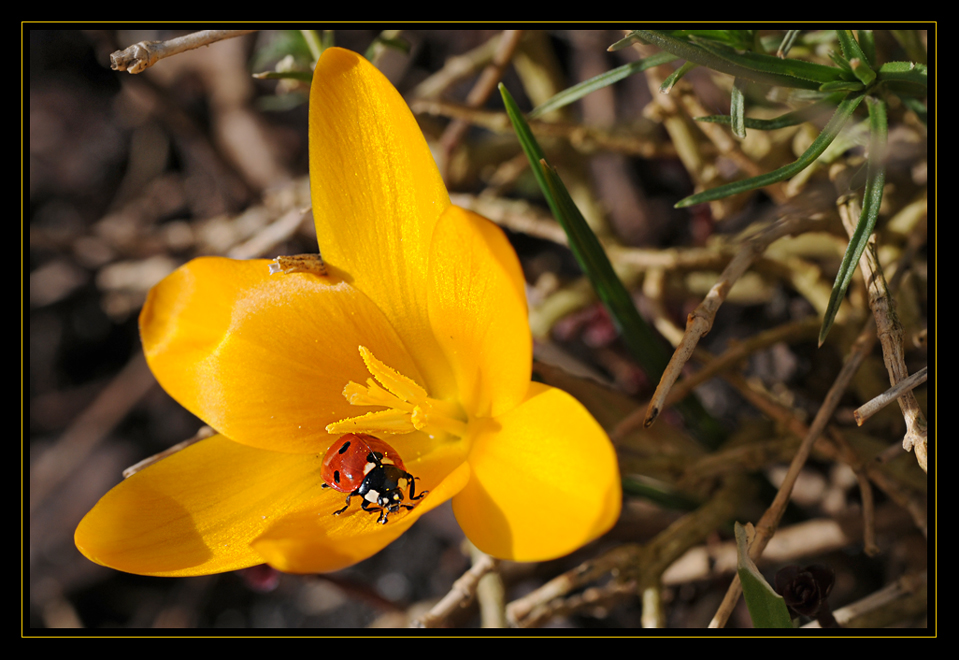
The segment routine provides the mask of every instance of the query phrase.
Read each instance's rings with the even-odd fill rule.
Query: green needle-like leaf
[[[733,134],[741,139],[746,138],[745,113],[745,102],[742,87],[744,82],[737,77],[731,90],[731,98],[730,113],[731,125]]]
[[[642,39],[633,31],[632,33],[608,47],[607,52],[614,52],[630,46],[635,43],[642,42]]]
[[[749,556],[745,528],[738,522],[734,524],[738,561],[738,573],[746,602],[754,628],[792,628],[792,621],[784,600],[765,579]]]
[[[876,73],[861,59],[854,59],[850,62],[853,68],[853,72],[860,81],[866,86],[872,84],[876,77]]]
[[[845,93],[837,93],[829,96],[821,100],[794,111],[789,112],[772,119],[760,119],[745,117],[744,122],[745,128],[749,128],[761,130],[773,130],[796,125],[815,119],[827,112],[835,112],[835,107],[844,97]],[[713,115],[702,117],[695,117],[696,121],[713,123],[730,124],[731,120],[730,116],[724,115]]]
[[[851,30],[837,30],[837,35],[844,58],[848,61],[855,59],[867,60],[867,58],[853,35]]]
[[[873,30],[858,30],[857,34],[860,47],[866,58],[868,64],[872,68],[875,64],[876,58],[876,54],[874,34]]]
[[[800,30],[787,30],[780,46],[776,54],[781,58],[785,58],[799,34]]]
[[[660,86],[660,92],[665,94],[669,93],[674,85],[688,72],[697,66],[694,62],[687,61],[665,79]]]
[[[717,56],[735,65],[765,74],[792,78],[810,82],[826,83],[837,80],[841,74],[836,68],[801,60],[776,57],[750,51],[741,52],[711,41],[692,37],[693,42]],[[793,88],[801,85],[792,84]]]
[[[868,63],[868,58],[854,37],[851,30],[838,30],[837,32],[842,50],[846,59],[850,64],[853,73],[862,84],[868,86],[876,79],[876,73],[871,68]]]
[[[881,202],[885,177],[884,155],[887,137],[887,120],[885,103],[881,100],[870,97],[867,101],[871,134],[867,166],[867,177],[861,214],[840,266],[824,316],[819,338],[819,345],[822,345],[831,327],[862,254],[875,227]]]
[[[927,67],[922,64],[910,62],[889,62],[880,66],[877,77],[878,81],[891,90],[900,95],[919,96],[925,96],[927,92]]]
[[[768,185],[793,177],[810,165],[820,156],[839,133],[864,97],[862,93],[848,95],[839,105],[835,113],[820,134],[797,161],[766,174],[735,182],[696,194],[679,201],[675,206],[680,208],[711,201]]]
[[[700,46],[706,40],[700,40],[695,44],[677,39],[667,34],[656,31],[638,30],[634,32],[643,40],[679,57],[717,71],[756,82],[791,88],[818,89],[818,82],[804,78],[759,70],[753,66],[745,66],[739,62],[734,62],[725,57],[721,57]],[[792,60],[783,60],[773,57],[755,55],[759,57],[767,57],[779,63],[792,62]],[[731,53],[737,53],[730,48]],[[831,67],[822,67],[828,70]]]
[[[557,94],[530,112],[529,117],[534,118],[570,104],[595,91],[613,84],[641,71],[673,61],[678,58],[668,53],[659,53],[650,57],[618,67],[569,88]]]
[[[854,92],[862,90],[864,86],[862,82],[857,80],[858,81],[836,81],[822,84],[819,88],[820,91],[828,93],[831,92]]]

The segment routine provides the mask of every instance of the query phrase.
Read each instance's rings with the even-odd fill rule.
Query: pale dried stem
[[[730,346],[728,350],[716,357],[711,357],[703,362],[703,367],[677,383],[670,391],[664,402],[665,407],[669,407],[687,396],[697,387],[711,378],[733,367],[752,354],[774,344],[781,342],[797,341],[815,336],[819,327],[819,318],[811,317],[804,320],[785,324],[758,334],[748,339]],[[612,433],[612,439],[621,438],[642,425],[646,415],[645,410],[641,409],[623,419]]]
[[[811,216],[790,214],[783,217],[745,242],[700,305],[688,316],[686,328],[683,338],[670,360],[649,404],[644,421],[646,427],[650,426],[665,407],[667,395],[688,361],[701,338],[707,334],[712,326],[717,312],[734,284],[771,243],[784,236],[804,232],[816,222]]]
[[[132,74],[140,73],[160,60],[176,54],[208,45],[215,42],[248,34],[257,30],[204,30],[165,41],[142,41],[123,50],[112,53],[110,57],[112,70],[127,71]]]
[[[854,603],[834,611],[833,615],[842,628],[869,628],[876,629],[890,626],[899,625],[928,611],[927,592],[927,571],[903,575],[893,583]],[[805,628],[820,628],[818,620],[803,626]]]
[[[312,215],[309,210],[292,209],[259,231],[245,242],[234,247],[229,250],[227,256],[234,259],[251,259],[263,256],[294,236],[305,223],[306,218],[312,219]]]
[[[571,147],[580,153],[589,154],[606,150],[629,155],[636,155],[647,158],[668,158],[676,156],[676,151],[671,144],[651,136],[647,137],[619,130],[609,130],[562,122],[550,122],[533,119],[527,121],[537,138],[559,138],[568,141]],[[514,135],[507,113],[469,107],[459,104],[430,99],[419,99],[411,102],[411,108],[415,114],[426,114],[464,120],[499,134]]]
[[[643,112],[648,117],[659,120],[670,136],[670,142],[675,145],[676,153],[698,188],[710,185],[718,176],[715,166],[710,166],[707,159],[714,155],[702,149],[701,132],[697,131],[683,109],[673,99],[682,94],[689,85],[683,80],[673,87],[674,95],[660,93],[660,86],[673,71],[669,64],[647,69],[644,73],[652,98],[652,102]],[[633,47],[643,58],[653,54],[655,48],[635,43]],[[722,208],[713,207],[717,217],[724,217]]]
[[[883,272],[876,253],[875,233],[870,239],[860,259],[860,267],[867,286],[870,307],[874,316],[886,368],[892,386],[909,377],[903,350],[903,331],[896,312],[895,302],[889,292]],[[916,459],[923,471],[927,471],[927,422],[913,392],[909,390],[897,397],[907,428],[902,445],[906,451],[915,450]],[[843,223],[850,236],[854,233],[861,211],[857,198],[849,194],[836,203]]]
[[[123,478],[126,479],[148,467],[200,441],[217,434],[210,426],[202,426],[193,437],[147,458],[123,470]]]
[[[864,469],[872,482],[892,500],[908,512],[914,524],[923,535],[927,535],[927,512],[924,497],[888,474],[882,467],[882,461],[862,459],[850,446],[835,429],[830,429],[830,436],[835,443],[820,442],[815,444],[814,449],[823,460],[841,461],[855,470]],[[794,411],[787,408],[737,374],[727,373],[722,377],[737,389],[742,396],[759,410],[799,438],[805,438],[809,432],[809,427],[802,422]],[[723,471],[731,466],[721,467],[712,462],[711,457],[706,457],[690,468],[687,472],[692,475],[712,469]],[[866,330],[872,331],[871,320]],[[874,333],[870,341],[875,341]],[[757,461],[757,469],[762,464]],[[777,451],[775,446],[770,451]],[[734,454],[733,459],[740,458]]]
[[[631,543],[617,547],[596,558],[588,560],[576,568],[556,577],[532,592],[508,604],[506,610],[508,619],[513,626],[526,627],[540,623],[549,618],[558,607],[558,602],[566,598],[569,593],[584,587],[596,580],[633,563],[639,555],[640,547]]]
[[[476,108],[482,106],[496,88],[506,67],[512,58],[524,34],[524,30],[505,30],[497,41],[497,45],[492,60],[485,68],[468,95],[466,101],[467,107]],[[468,121],[461,119],[455,119],[446,129],[439,140],[445,155],[443,168],[447,168],[450,160],[449,156],[458,144],[470,125]]]
[[[817,518],[781,528],[767,546],[763,559],[765,565],[799,563],[806,559],[841,550],[859,542],[863,535],[862,522],[850,514],[835,518]],[[663,585],[674,586],[696,581],[717,580],[737,572],[737,557],[735,541],[731,540],[692,547],[663,573]],[[878,526],[886,534],[900,534],[906,529],[901,510],[891,503],[879,509]]]
[[[476,596],[480,611],[481,628],[504,628],[508,627],[505,610],[505,595],[506,591],[502,577],[497,570],[489,570],[480,579],[476,587]],[[474,565],[487,563],[491,558],[470,543],[470,552]]]
[[[860,491],[863,510],[863,519],[864,523],[863,536],[863,543],[864,551],[867,556],[874,557],[881,552],[876,542],[875,519],[875,508],[872,488],[869,480],[867,471],[861,466],[857,466],[854,471],[856,476]]]
[[[815,442],[819,438],[833,414],[851,379],[861,365],[874,341],[873,325],[870,321],[855,341],[841,370],[826,396],[789,467],[788,471],[772,503],[755,526],[756,536],[749,548],[749,555],[754,561],[758,560],[769,541],[772,537],[787,505],[797,478],[807,459]],[[741,595],[741,585],[737,575],[733,580],[721,605],[710,624],[710,627],[723,627]]]
[[[467,606],[475,595],[481,579],[488,574],[496,570],[500,561],[482,553],[476,553],[474,557],[474,563],[468,571],[454,582],[450,591],[426,614],[420,619],[413,621],[411,627],[431,628],[440,626],[459,608]]]
[[[923,368],[893,386],[882,394],[874,398],[854,411],[854,417],[858,425],[862,425],[867,419],[880,410],[900,397],[904,393],[911,390],[927,381],[928,366]]]
[[[552,216],[533,209],[525,202],[456,193],[451,193],[450,198],[452,203],[463,208],[473,211],[512,231],[519,232],[538,238],[548,240],[560,245],[568,246],[568,239],[565,232]]]
[[[622,545],[552,580],[535,591],[507,606],[507,616],[514,625],[524,627],[538,625],[560,612],[570,611],[571,602],[583,603],[583,599],[570,600],[570,593],[608,574],[630,581],[629,592],[647,594],[647,590],[661,588],[662,576],[666,569],[688,550],[698,544],[715,529],[730,519],[740,504],[752,495],[747,479],[741,475],[732,475],[724,481],[723,485],[704,505],[677,520],[645,546]],[[621,593],[625,587],[610,586],[594,595],[608,597]]]
[[[470,77],[483,68],[492,60],[498,46],[499,40],[504,36],[500,34],[464,54],[447,58],[440,70],[434,73],[417,85],[413,92],[413,98],[420,99],[436,98],[442,95],[444,91],[466,78]]]

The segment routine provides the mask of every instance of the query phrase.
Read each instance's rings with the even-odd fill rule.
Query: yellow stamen
[[[326,431],[332,434],[340,433],[397,434],[409,433],[418,430],[433,436],[440,432],[464,436],[467,429],[466,416],[459,404],[430,398],[426,390],[414,381],[376,359],[366,347],[360,346],[359,350],[366,367],[378,383],[368,378],[366,386],[350,381],[344,389],[343,394],[352,405],[381,406],[388,409],[369,413],[358,417],[344,419],[327,426]]]

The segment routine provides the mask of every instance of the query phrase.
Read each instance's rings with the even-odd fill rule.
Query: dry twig
[[[854,411],[854,415],[857,425],[861,426],[867,419],[887,405],[901,396],[907,391],[910,391],[927,380],[928,367],[924,367],[905,379],[900,381],[882,394],[874,398]]]
[[[668,158],[676,156],[676,151],[670,143],[655,138],[614,130],[607,130],[563,122],[548,122],[534,119],[527,122],[537,138],[561,138],[567,140],[574,149],[582,153],[591,154],[597,151],[606,150],[649,158]],[[499,134],[512,135],[513,129],[505,112],[472,108],[459,104],[429,99],[419,99],[411,102],[411,109],[416,114],[426,114],[461,119]]]
[[[927,611],[927,572],[923,571],[917,574],[908,574],[901,577],[894,583],[854,603],[833,612],[837,622],[844,628],[877,628],[901,623],[905,620],[920,616]],[[820,628],[818,620],[808,624],[804,628]]]
[[[451,589],[443,599],[421,618],[413,622],[412,627],[432,628],[441,626],[457,608],[464,607],[469,604],[477,590],[480,580],[489,573],[495,571],[499,564],[499,560],[478,552],[474,557],[474,564],[466,573],[454,582]]]
[[[868,290],[870,308],[876,321],[877,333],[881,344],[884,362],[889,374],[890,384],[894,386],[909,376],[903,352],[903,331],[896,312],[895,302],[890,294],[876,251],[874,233],[860,259],[860,265]],[[898,398],[907,429],[902,445],[906,451],[915,450],[916,459],[923,471],[927,471],[927,426],[925,417],[912,391],[907,389]],[[837,204],[844,225],[851,238],[854,233],[861,209],[857,198],[851,194],[840,199]]]
[[[498,40],[495,53],[491,61],[485,68],[468,95],[466,101],[467,106],[473,108],[480,107],[494,91],[524,34],[523,30],[506,30]],[[441,137],[440,141],[444,154],[444,169],[448,169],[450,155],[460,141],[471,124],[462,119],[456,119],[448,126]]]
[[[112,53],[110,57],[112,70],[127,71],[132,74],[140,73],[162,59],[189,50],[195,49],[215,42],[248,34],[257,30],[204,30],[165,41],[142,41],[123,50]]]
[[[787,474],[772,503],[755,526],[756,536],[749,549],[749,554],[753,561],[758,560],[776,529],[791,495],[793,487],[812,449],[812,446],[822,433],[835,410],[850,381],[873,346],[875,338],[873,325],[870,321],[855,341],[839,374],[827,394],[789,467]],[[710,627],[723,627],[741,594],[741,585],[736,575],[716,615],[710,623]]]
[[[783,217],[745,242],[699,306],[688,316],[686,329],[683,338],[669,362],[649,404],[644,421],[644,426],[649,427],[665,407],[667,395],[691,356],[700,339],[707,334],[712,327],[717,312],[735,283],[772,242],[782,237],[807,231],[816,221],[813,216],[789,214]]]
[[[558,613],[571,611],[574,603],[578,606],[592,605],[599,599],[617,597],[625,592],[639,592],[646,603],[657,601],[652,593],[661,589],[663,572],[688,550],[699,543],[718,526],[728,521],[739,505],[753,495],[745,476],[732,474],[704,505],[677,520],[646,545],[640,546],[632,544],[620,546],[558,577],[507,607],[507,615],[514,625],[525,627],[539,625]],[[590,597],[568,595],[573,591],[599,579],[609,574],[621,581],[626,580],[630,584],[617,586],[613,584],[591,593]]]

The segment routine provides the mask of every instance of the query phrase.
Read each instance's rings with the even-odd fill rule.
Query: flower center
[[[372,406],[384,406],[386,410],[371,412],[358,417],[344,419],[328,425],[325,430],[329,433],[404,434],[419,430],[433,437],[439,433],[447,433],[462,437],[466,434],[467,426],[465,413],[457,403],[432,399],[425,389],[412,380],[376,359],[366,347],[359,346],[360,355],[373,378],[368,378],[365,386],[351,381],[344,387],[343,394],[351,405]]]

